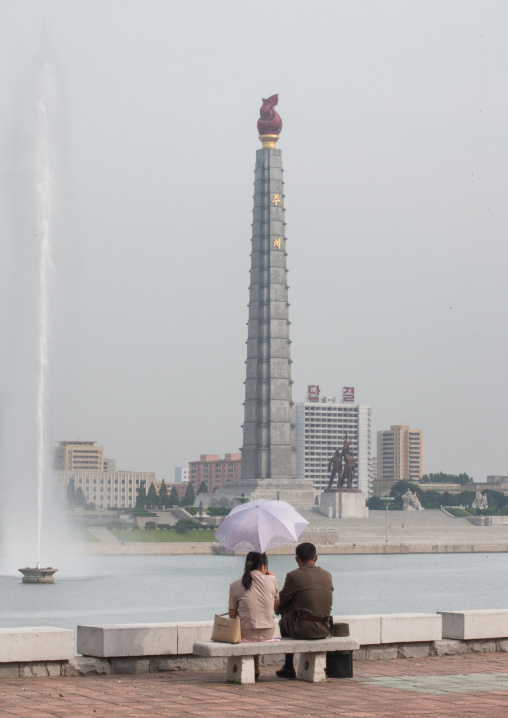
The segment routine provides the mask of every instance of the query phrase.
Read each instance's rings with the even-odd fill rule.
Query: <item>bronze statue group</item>
[[[344,441],[342,450],[337,449],[334,454],[330,459],[328,463],[328,469],[331,473],[327,490],[331,490],[336,476],[337,476],[337,488],[343,488],[345,483],[348,489],[352,489],[355,469],[357,464],[350,448],[350,442],[346,434]]]

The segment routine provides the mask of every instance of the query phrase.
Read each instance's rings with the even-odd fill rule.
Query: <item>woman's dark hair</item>
[[[268,567],[268,560],[266,554],[267,553],[249,552],[246,557],[245,568],[242,580],[242,584],[246,590],[250,590],[252,583],[252,578],[251,571],[260,569],[262,565]]]

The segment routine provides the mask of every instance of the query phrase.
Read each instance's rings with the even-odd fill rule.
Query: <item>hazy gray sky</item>
[[[59,148],[59,223],[55,224],[50,439],[96,439],[121,469],[156,470],[158,478],[172,479],[173,469],[208,452],[238,451],[241,435],[254,161],[259,144],[256,127],[261,98],[277,92],[284,126],[279,143],[284,159],[295,402],[304,399],[307,384],[319,384],[323,394],[340,396],[342,386],[355,386],[358,400],[373,406],[373,454],[376,431],[401,422],[424,431],[424,471],[468,472],[480,481],[493,472],[507,474],[507,212],[506,208],[508,5],[502,1],[441,0],[366,2],[280,0],[274,2],[131,0],[0,1],[0,223],[3,326],[24,322],[26,292],[19,270],[21,238],[16,236],[32,206],[14,169],[30,161],[29,112],[35,101],[36,73],[46,58],[54,65],[61,117],[53,129]],[[4,337],[1,349],[4,361],[14,345]],[[0,392],[10,392],[3,375]]]

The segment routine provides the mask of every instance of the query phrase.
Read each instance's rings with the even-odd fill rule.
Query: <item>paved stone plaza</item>
[[[256,714],[278,718],[301,716],[325,718],[332,716],[355,718],[379,718],[384,716],[398,718],[504,718],[508,713],[508,654],[498,653],[419,659],[366,662],[355,662],[353,679],[329,679],[325,684],[312,684],[281,680],[275,677],[273,668],[262,668],[262,679],[258,684],[243,686],[224,683],[224,672],[177,672],[160,674],[114,675],[83,678],[24,678],[0,680],[0,712],[6,718],[13,716],[32,718],[78,718],[91,715],[95,718],[163,716],[167,718],[227,716],[249,718]]]

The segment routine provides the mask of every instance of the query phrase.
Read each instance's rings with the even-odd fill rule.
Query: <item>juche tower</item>
[[[282,151],[275,146],[282,128],[282,121],[275,108],[278,102],[278,94],[263,100],[257,127],[262,146],[256,153],[248,325],[241,479],[226,490],[220,492],[230,498],[240,492],[251,498],[281,499],[296,502],[313,502],[314,492],[307,482],[296,478],[296,454],[294,438],[288,296]]]
[[[262,147],[256,153],[249,301],[249,310],[244,413],[242,457],[242,480],[276,481],[280,486],[296,479],[296,458],[292,417],[292,391],[290,351],[288,285],[287,280],[284,193],[282,151],[275,146],[282,128],[282,121],[275,109],[279,96],[274,95],[263,101],[257,126]]]

